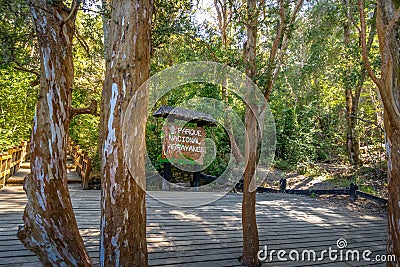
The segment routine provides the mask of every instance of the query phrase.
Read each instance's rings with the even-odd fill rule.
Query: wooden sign
[[[185,127],[173,124],[166,124],[163,128],[163,142],[162,157],[174,162],[184,161],[190,160],[200,165],[204,164],[203,163],[203,158],[205,154],[206,150],[205,143],[205,130],[200,127]]]

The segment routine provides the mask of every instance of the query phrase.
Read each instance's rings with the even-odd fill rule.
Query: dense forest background
[[[288,4],[286,18],[288,26],[275,48],[275,40],[281,21],[278,4],[268,0],[260,14],[258,29],[256,85],[263,91],[273,87],[268,101],[275,119],[277,143],[274,167],[281,170],[294,171],[312,176],[330,176],[328,166],[340,166],[343,186],[355,180],[371,193],[376,189],[366,182],[363,177],[384,178],[386,165],[384,149],[383,114],[377,89],[366,73],[362,60],[359,33],[360,25],[357,4],[346,0],[318,0],[304,2],[296,15],[292,18],[293,6]],[[245,13],[239,1],[191,1],[187,0],[171,1],[156,0],[153,18],[151,62],[151,73],[154,74],[168,67],[189,61],[213,61],[229,65],[244,72],[246,66],[243,60],[243,48],[245,40]],[[39,83],[40,65],[35,35],[27,4],[24,0],[0,0],[0,60],[0,151],[30,137]],[[110,12],[97,1],[84,1],[83,12],[78,12],[74,45],[75,76],[72,101],[74,107],[86,107],[95,99],[100,106],[102,85],[104,80],[104,37],[103,22]],[[196,97],[207,97],[228,102],[231,108],[243,119],[245,110],[245,104],[233,94],[225,94],[223,88],[210,84],[189,84],[173,90],[159,104],[176,106]],[[70,137],[81,145],[95,159],[94,168],[99,169],[97,144],[99,116],[81,115],[73,118],[70,129]],[[220,175],[226,166],[229,152],[229,139],[224,130],[222,126],[207,129],[208,136],[216,141],[218,156],[205,172],[212,175]],[[373,2],[365,1],[368,21],[367,29],[371,65],[379,73],[380,61],[378,42],[374,22],[376,14]],[[154,161],[160,156],[161,121],[150,116],[147,125],[147,148],[150,156]],[[273,56],[274,47],[278,52]],[[386,186],[383,181],[379,186]]]

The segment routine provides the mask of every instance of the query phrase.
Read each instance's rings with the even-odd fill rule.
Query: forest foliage
[[[276,122],[277,143],[275,167],[289,169],[318,162],[348,162],[346,150],[346,88],[354,88],[360,78],[360,71],[363,67],[361,55],[361,46],[356,28],[359,24],[356,6],[345,6],[341,1],[329,0],[305,1],[295,22],[286,30],[288,35],[288,46],[281,59],[282,64],[268,101]],[[240,1],[165,1],[157,0],[155,4],[153,19],[151,62],[151,73],[154,74],[170,66],[189,61],[213,61],[229,65],[244,72],[246,66],[241,56],[245,39],[245,17]],[[0,150],[18,143],[21,138],[29,140],[38,90],[39,59],[28,8],[24,0],[1,1],[0,6],[0,74]],[[102,85],[104,78],[104,49],[103,20],[108,14],[108,10],[103,10],[97,1],[84,1],[83,12],[78,13],[74,46],[75,81],[73,91],[73,107],[86,107],[94,98],[100,105]],[[382,110],[376,88],[367,76],[362,88],[355,131],[360,146],[379,146],[383,143],[382,122]],[[268,57],[272,47],[279,19],[278,7],[275,2],[268,1],[264,8],[259,24],[256,85],[263,91],[268,84]],[[94,157],[98,157],[97,145],[99,116],[81,115],[71,121],[70,136]],[[176,106],[196,97],[208,97],[223,101],[220,86],[209,84],[187,84],[164,96],[160,104]],[[207,129],[208,136],[214,139],[218,147],[216,159],[206,172],[216,176],[224,171],[229,151],[229,139],[221,126]],[[147,124],[147,146],[150,157],[155,161],[160,155],[160,142],[161,120],[150,117]],[[225,41],[222,37],[215,8],[215,3],[225,3],[229,19],[225,29]],[[235,94],[228,94],[228,104],[239,116],[244,117],[245,105]],[[380,60],[378,44],[375,36],[371,48],[371,61],[374,68],[379,69]],[[366,3],[369,18],[373,17],[375,5]],[[350,17],[350,31],[345,28]]]

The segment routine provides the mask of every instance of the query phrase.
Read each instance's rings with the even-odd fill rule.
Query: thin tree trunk
[[[354,105],[355,100],[355,96],[352,95],[351,88],[346,87],[345,91],[346,97],[346,142],[347,152],[350,164],[357,165],[361,164],[359,146],[358,136],[356,131],[357,119],[356,120],[357,114],[357,109]]]
[[[41,60],[41,71],[39,95],[31,139],[31,174],[27,178],[24,185],[28,201],[23,217],[24,225],[18,232],[18,237],[23,244],[37,255],[44,266],[92,266],[91,261],[80,236],[74,215],[67,185],[66,156],[67,138],[70,121],[69,117],[74,73],[72,51],[72,40],[75,29],[75,19],[77,2],[73,1],[71,14],[66,12],[66,7],[62,4],[52,4],[44,0],[32,1],[30,9],[38,38]]]
[[[242,206],[243,248],[241,262],[244,266],[258,267],[259,261],[257,256],[259,249],[259,241],[256,217],[255,202],[256,204],[256,191],[252,190],[254,186],[255,179],[253,179],[255,175],[257,160],[258,134],[258,127],[256,118],[249,106],[246,106],[245,115],[245,126],[247,135],[247,139],[245,151],[248,162],[244,174],[244,182]],[[256,54],[257,32],[257,13],[257,0],[247,0],[247,12],[248,16],[247,27],[247,41],[244,50],[244,61],[246,65],[246,74],[250,79],[254,79],[256,75]],[[246,96],[250,98],[253,96]]]
[[[145,127],[147,115],[147,97],[141,98],[135,98],[136,108],[132,113],[131,123],[136,131],[127,134],[135,135],[132,152],[130,157],[135,160],[136,166],[135,170],[127,170],[127,160],[124,156],[122,124],[127,105],[138,88],[149,78],[150,62],[150,39],[152,8],[152,2],[148,0],[114,0],[112,4],[111,19],[108,31],[108,40],[106,62],[106,78],[103,90],[103,107],[102,105],[104,138],[102,145],[102,167],[103,173],[101,202],[102,206],[101,223],[100,266],[147,266],[146,221],[145,192],[145,167],[144,157],[145,137]],[[136,182],[139,181],[142,187]]]

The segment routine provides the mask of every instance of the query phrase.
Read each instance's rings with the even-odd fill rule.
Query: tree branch
[[[34,69],[29,69],[22,66],[16,62],[15,61],[16,65],[12,67],[15,68],[13,69],[24,71],[30,73],[31,73],[38,76],[40,75],[38,71]]]
[[[40,6],[33,3],[31,2],[33,1],[28,1],[27,3],[29,7],[33,7],[43,11],[49,14],[51,14],[53,13],[48,10]]]
[[[365,66],[369,75],[373,81],[377,86],[380,89],[384,88],[383,87],[382,81],[377,77],[371,67],[370,62],[368,56],[368,50],[366,42],[366,29],[365,16],[364,5],[363,0],[358,0],[359,9],[361,25],[361,33],[360,31],[361,36],[362,54],[362,58]]]
[[[93,99],[88,107],[82,108],[78,108],[70,107],[69,110],[70,111],[69,116],[70,119],[78,115],[85,114],[90,114],[96,116],[100,116],[99,112],[98,114],[97,111],[97,101]]]
[[[386,32],[387,34],[391,32],[396,24],[397,24],[400,18],[400,6],[395,12],[388,25],[387,24]]]
[[[303,1],[305,0],[298,0],[292,12],[291,19],[289,25],[290,25],[294,24],[297,14],[303,4]]]
[[[215,53],[212,49],[209,44],[200,38],[200,42],[206,46],[207,50],[209,50],[214,58],[215,62],[220,62],[220,61]],[[197,42],[198,42],[198,40],[189,34],[185,35],[194,41]]]
[[[290,29],[294,25],[298,12],[302,5],[304,0],[298,0],[292,11],[290,18],[289,24],[287,25],[285,23],[284,1],[280,0],[280,12],[281,24],[279,28],[272,47],[269,59],[268,66],[268,79],[267,88],[264,94],[265,98],[268,99],[272,91],[272,88],[276,79],[277,79],[283,58],[285,52],[287,48],[289,39],[289,32],[284,33],[286,26]],[[283,35],[282,46],[278,49],[279,44],[282,38]]]
[[[354,115],[352,115],[350,116],[356,119],[364,122],[370,124],[374,125],[378,128],[383,132],[384,132],[384,130],[381,126],[376,123],[372,121],[361,118]]]
[[[89,46],[86,42],[84,38],[80,37],[82,36],[80,35],[78,30],[76,30],[75,35],[78,41],[81,45],[87,54],[88,55],[90,55],[90,51]]]
[[[75,17],[76,14],[78,10],[78,7],[82,1],[83,0],[74,0],[72,4],[72,7],[70,12],[68,16],[63,20],[62,25],[67,23],[71,18]]]
[[[361,30],[358,26],[358,25],[355,21],[353,14],[349,11],[349,4],[347,0],[343,0],[343,3],[346,7],[346,16],[349,20],[350,21],[351,21],[353,25],[353,27],[354,25],[360,34]]]
[[[362,87],[365,81],[367,71],[364,65],[363,65],[360,72],[360,78],[357,83],[356,87],[355,98],[352,99],[356,100],[353,102],[354,110],[357,110],[361,93]],[[376,31],[376,24],[374,20],[371,24],[371,26],[369,34],[366,49],[367,47],[367,54],[369,54],[374,38]],[[373,18],[377,18],[376,17],[377,8],[375,7],[374,11],[374,15]],[[361,32],[360,30],[359,33]]]
[[[267,79],[268,81],[266,90],[264,94],[265,98],[268,100],[270,93],[271,95],[272,87],[273,72],[274,68],[276,59],[276,55],[278,51],[278,47],[284,31],[285,27],[285,15],[284,4],[284,0],[280,0],[279,3],[279,12],[280,20],[278,23],[278,29],[271,49],[268,61],[267,74],[268,75]]]

